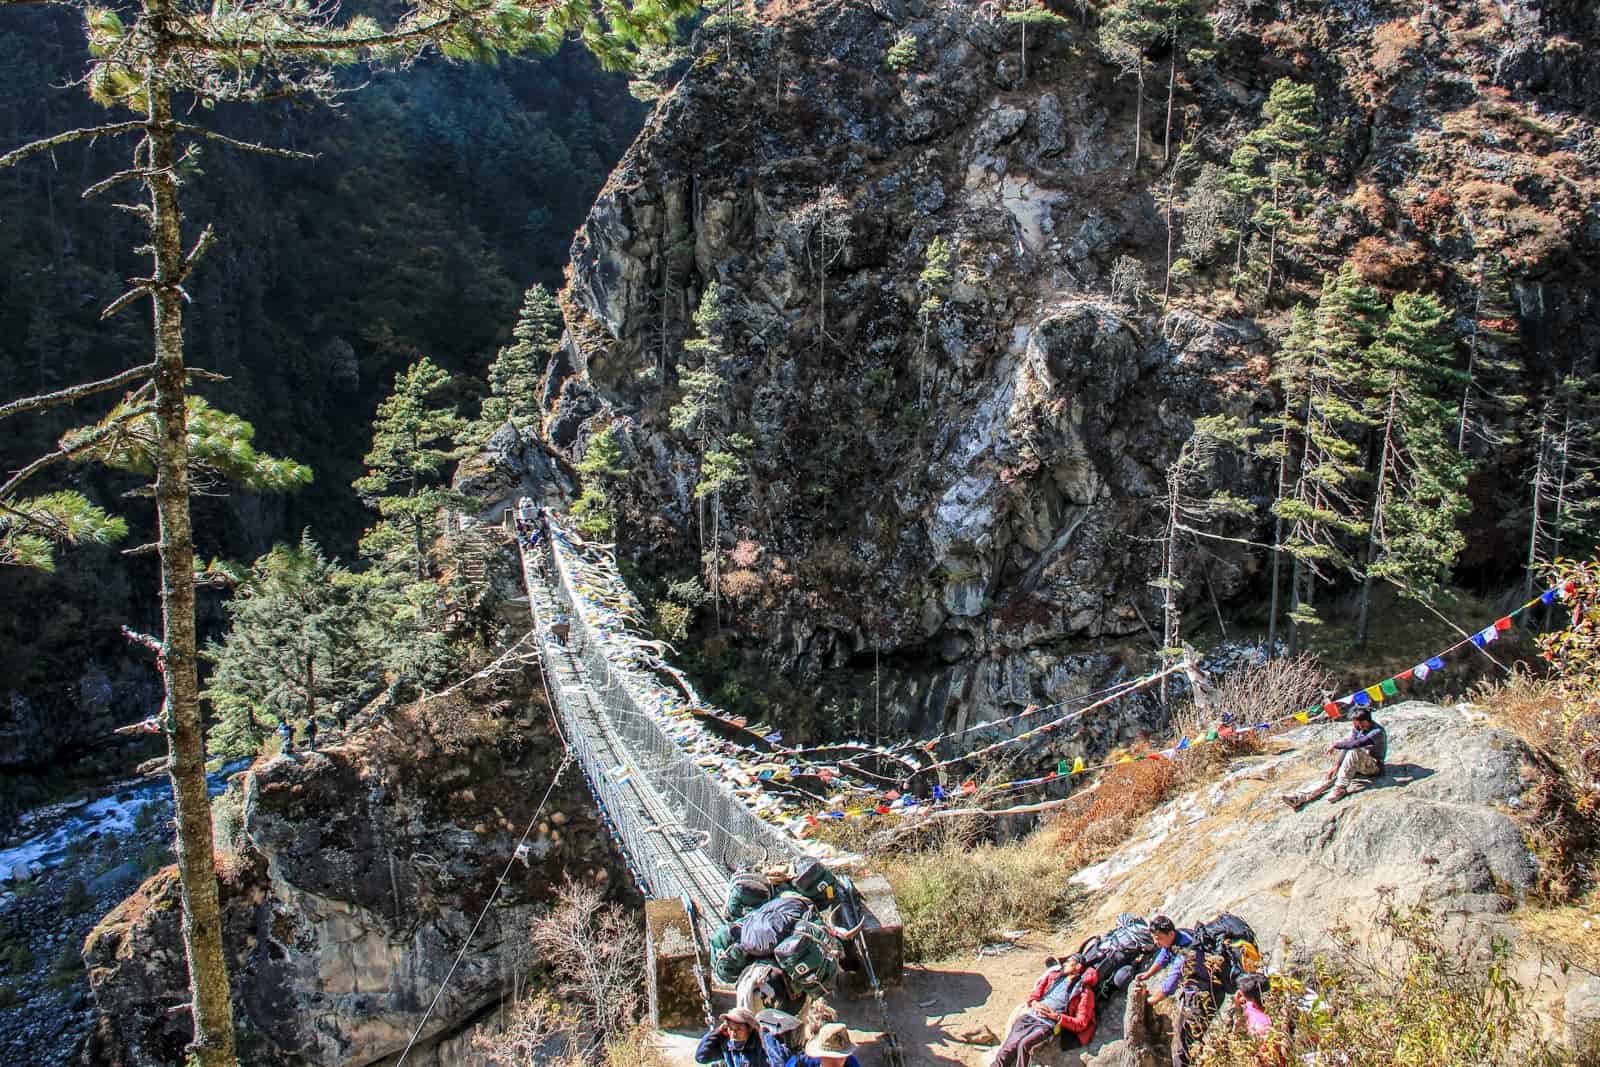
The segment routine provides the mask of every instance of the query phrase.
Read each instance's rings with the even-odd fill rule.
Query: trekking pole
[[[698,925],[698,909],[691,897],[686,893],[680,896],[689,920],[691,940],[695,957],[693,972],[697,982],[702,1000],[703,1010],[708,1027],[715,1027],[716,1021],[707,974],[702,957],[700,932]]]
[[[856,942],[880,1016],[882,1031],[885,1041],[885,1060],[887,1067],[905,1067],[904,1055],[897,1036],[890,1023],[883,990],[871,960],[864,931],[856,933]]]

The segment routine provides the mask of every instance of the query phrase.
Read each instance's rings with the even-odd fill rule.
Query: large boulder
[[[1102,898],[1085,926],[1110,925],[1119,911],[1167,912],[1181,923],[1201,921],[1228,910],[1248,919],[1266,951],[1282,964],[1328,946],[1327,929],[1341,922],[1359,923],[1387,902],[1423,902],[1461,914],[1493,916],[1523,901],[1539,873],[1515,811],[1528,780],[1522,771],[1531,754],[1518,738],[1469,709],[1408,702],[1376,714],[1391,736],[1385,774],[1337,804],[1321,799],[1295,812],[1280,797],[1318,778],[1332,760],[1323,750],[1350,729],[1342,723],[1308,725],[1277,736],[1262,756],[1248,759],[1213,785],[1160,807],[1113,856],[1072,876],[1072,882]]]
[[[419,1049],[425,1067],[469,1062],[465,1045],[450,1038],[490,1006],[534,963],[525,932],[565,876],[622,889],[627,880],[577,773],[561,780],[503,887],[494,891],[560,760],[561,748],[541,718],[529,722],[514,710],[529,705],[529,696],[474,687],[423,705],[415,705],[325,750],[265,759],[248,772],[243,795],[245,847],[225,865],[221,881],[224,925],[242,1063],[286,1067],[373,1064],[400,1052],[443,986]],[[107,1067],[154,1067],[179,1062],[190,1035],[181,924],[177,871],[168,868],[113,910],[89,936],[83,952],[102,1023],[91,1045],[92,1062]],[[492,897],[472,946],[445,985],[453,961]]]

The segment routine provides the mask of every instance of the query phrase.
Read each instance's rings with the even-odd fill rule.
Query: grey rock
[[[932,179],[917,187],[913,199],[914,205],[920,214],[929,215],[937,211],[944,205],[946,197],[944,187],[937,177]]]
[[[1038,99],[1034,113],[1037,137],[1037,153],[1043,157],[1055,156],[1067,147],[1067,139],[1064,116],[1059,98],[1052,92],[1045,92]]]
[[[1359,922],[1373,914],[1388,892],[1399,903],[1427,900],[1438,908],[1487,921],[1525,898],[1539,872],[1518,824],[1500,805],[1522,789],[1518,765],[1528,752],[1515,736],[1461,710],[1408,701],[1378,715],[1391,734],[1386,774],[1336,805],[1321,799],[1296,812],[1281,803],[1280,795],[1304,786],[1328,766],[1325,746],[1348,731],[1342,724],[1310,725],[1279,735],[1288,752],[1249,761],[1213,786],[1179,798],[1159,809],[1107,860],[1076,873],[1070,881],[1102,895],[1094,922],[1113,920],[1118,911],[1166,910],[1183,922],[1203,920],[1223,910],[1235,911],[1252,923],[1264,952],[1281,954],[1277,965],[1296,962],[1329,945],[1327,930],[1340,921]]]

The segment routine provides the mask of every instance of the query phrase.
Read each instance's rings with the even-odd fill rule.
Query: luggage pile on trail
[[[740,1004],[756,1010],[769,1006],[789,1011],[810,998],[826,995],[841,968],[855,970],[858,936],[864,924],[863,909],[852,882],[813,858],[798,860],[793,871],[783,867],[734,875],[725,906],[726,921],[709,939],[710,969],[719,982],[738,987]]]

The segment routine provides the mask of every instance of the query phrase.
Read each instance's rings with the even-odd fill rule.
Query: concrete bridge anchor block
[[[696,955],[689,915],[680,899],[647,900],[645,907],[646,955],[645,967],[650,1022],[658,1029],[697,1029],[704,1025],[704,1013],[698,981],[694,973]]]

